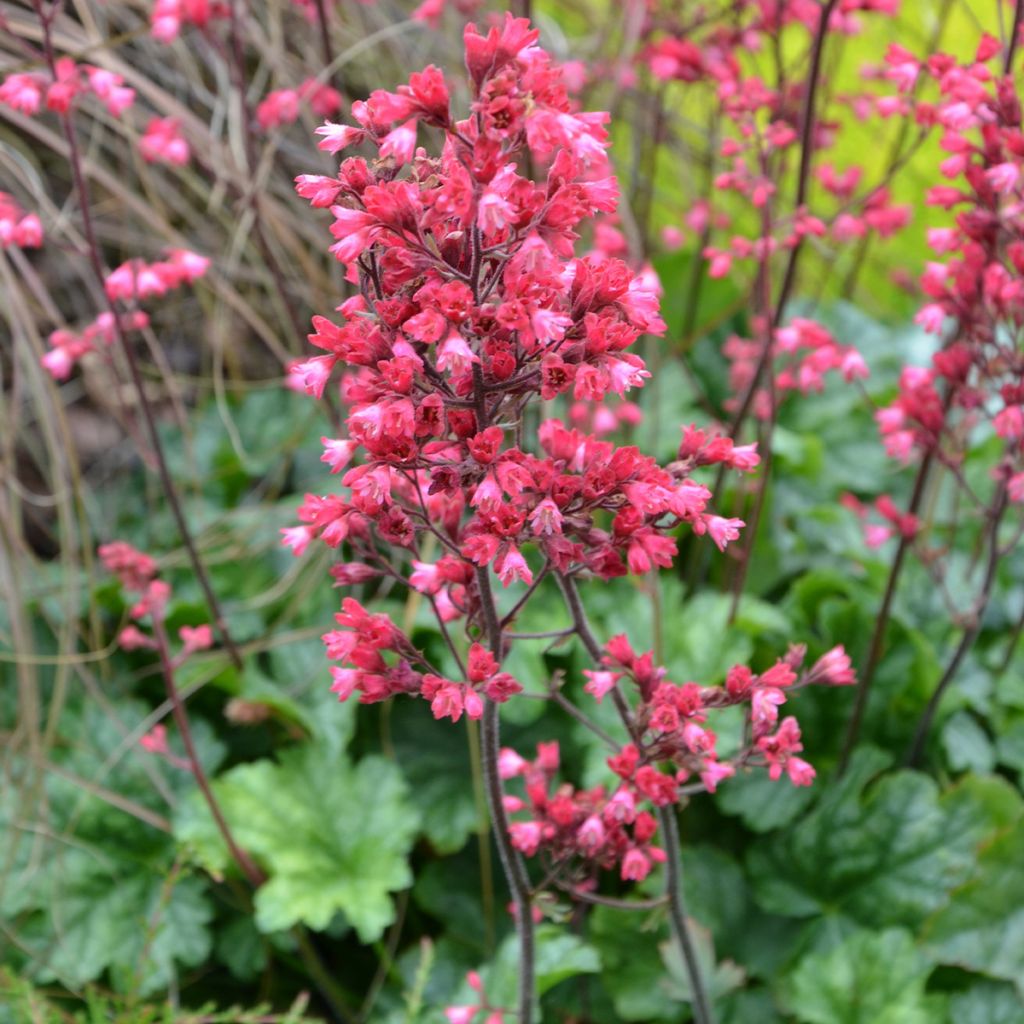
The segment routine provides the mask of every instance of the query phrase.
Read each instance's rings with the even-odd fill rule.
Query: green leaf
[[[391,734],[396,756],[406,778],[416,792],[421,814],[423,830],[439,854],[448,854],[459,850],[477,827],[478,815],[474,796],[467,730],[476,727],[468,718],[458,725],[433,719],[425,702],[395,701],[391,709]]]
[[[885,762],[876,752],[864,751],[841,780],[827,790],[815,810],[776,841],[753,848],[749,857],[749,870],[759,902],[768,911],[800,917],[824,912],[843,913],[866,925],[915,925],[944,904],[948,892],[969,878],[979,843],[1020,814],[1020,798],[1003,780],[969,778],[943,795],[929,777],[913,772],[893,773],[865,790],[866,783]]]
[[[1024,1002],[1021,997],[1010,985],[986,982],[974,985],[968,992],[955,994],[950,1001],[949,1024],[1024,1024]]]
[[[783,1005],[803,1024],[935,1024],[924,996],[924,984],[931,968],[915,946],[909,933],[899,928],[878,932],[858,931],[827,952],[814,951],[804,956],[782,986]]]
[[[798,817],[813,801],[816,794],[813,787],[799,787],[788,784],[784,781],[772,781],[763,770],[744,773],[722,784],[715,795],[716,804],[727,814],[738,815],[747,827],[758,833],[769,832],[789,824]]]
[[[327,927],[336,913],[342,912],[364,943],[377,940],[394,915],[390,893],[412,884],[407,857],[419,824],[418,812],[409,801],[408,789],[396,766],[379,757],[365,758],[356,767],[334,756],[327,744],[310,744],[284,752],[277,763],[265,760],[233,768],[212,785],[236,841],[259,861],[270,877],[255,894],[256,924],[264,933],[284,929],[300,922],[320,931]],[[228,851],[206,807],[197,796],[181,808],[175,824],[175,835],[204,865],[221,872],[229,866]]]
[[[1024,822],[1018,822],[1016,826],[995,839],[980,855],[976,875],[954,892],[949,903],[935,914],[925,926],[925,946],[938,961],[963,967],[1014,982],[1024,997],[1024,835]]]
[[[717,961],[711,931],[690,918],[689,929],[695,947],[699,970],[711,1000],[717,1002],[729,994],[741,988],[746,980],[746,974],[742,967],[729,960]],[[693,997],[689,973],[680,949],[675,941],[661,943],[660,947],[661,957],[668,974],[667,992],[673,998],[691,1002]]]
[[[942,728],[942,742],[949,767],[956,772],[970,770],[979,773],[991,772],[994,768],[996,757],[990,737],[985,730],[969,712],[962,710],[952,715]]]
[[[561,982],[581,974],[593,974],[600,971],[601,966],[597,951],[578,937],[553,924],[542,924],[534,930],[536,995],[541,996]],[[502,943],[493,961],[481,971],[488,1002],[496,1006],[512,1006],[516,1004],[518,987],[519,943],[516,934],[509,934]],[[464,982],[452,1002],[463,1005],[479,1001],[479,997]]]
[[[600,955],[601,967],[600,981],[613,1003],[617,1019],[624,1021],[679,1020],[683,1004],[672,992],[658,949],[659,937],[664,934],[664,914],[660,912],[651,915],[599,906],[593,912],[590,919],[590,937]]]
[[[56,980],[73,988],[98,978],[109,968],[116,989],[146,995],[170,985],[179,965],[194,966],[203,962],[210,953],[211,943],[208,927],[213,914],[200,880],[165,872],[158,873],[147,865],[127,860],[110,861],[76,848],[54,863],[47,886],[37,893],[49,919],[43,933],[52,933],[52,943],[37,977],[42,981]]]

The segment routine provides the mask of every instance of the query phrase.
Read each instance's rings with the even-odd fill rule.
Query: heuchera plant
[[[353,123],[319,127],[320,148],[334,154],[360,147],[366,156],[346,155],[336,176],[300,175],[298,192],[333,215],[331,248],[358,292],[339,306],[340,321],[317,315],[310,340],[323,352],[292,368],[309,393],[322,398],[339,366],[348,438],[324,438],[323,460],[341,479],[342,491],[307,496],[284,540],[298,555],[316,538],[345,554],[331,572],[342,587],[385,576],[425,596],[448,646],[450,664],[436,666],[389,618],[345,597],[335,628],[324,636],[337,697],[371,703],[402,695],[425,698],[436,718],[481,719],[487,794],[501,860],[513,898],[520,945],[518,1021],[534,1018],[533,940],[536,889],[522,857],[544,858],[546,884],[592,900],[604,869],[638,881],[659,861],[667,864],[669,918],[691,975],[695,1019],[712,1019],[682,904],[675,806],[685,794],[714,787],[741,768],[760,766],[799,785],[812,781],[795,718],[778,716],[791,690],[810,683],[849,684],[854,676],[840,647],[801,672],[804,650],[796,646],[763,673],[736,665],[723,687],[671,680],[650,652],[638,654],[624,635],[599,643],[589,628],[577,581],[649,574],[672,564],[680,527],[708,536],[723,550],[744,524],[711,512],[711,492],[693,474],[706,465],[751,472],[758,464],[757,450],[692,426],[685,429],[676,460],[663,467],[634,447],[619,447],[550,417],[556,400],[599,402],[642,385],[650,373],[632,348],[641,335],[663,333],[653,279],[600,252],[578,259],[573,252],[584,221],[615,209],[619,188],[608,172],[606,114],[578,112],[569,99],[564,74],[543,49],[528,21],[507,16],[485,34],[470,24],[464,32],[470,103],[465,119],[452,115],[450,88],[440,69],[430,65],[394,92],[376,91],[351,107]],[[559,693],[558,702],[609,744],[609,786],[585,791],[557,782],[558,745],[542,744],[534,762],[500,746],[498,708],[523,688],[502,666],[513,643],[575,634],[593,662],[584,687],[595,700],[610,699],[619,713],[624,735],[617,741]],[[518,635],[513,627],[522,608],[547,580],[559,587],[572,625],[556,633]],[[719,752],[710,722],[717,708],[743,704],[747,723],[741,750]],[[526,799],[505,794],[504,781],[521,775]],[[453,1007],[449,1019],[470,1020],[474,1008]],[[436,141],[431,153],[418,146],[420,132]]]
[[[1024,317],[1024,235],[1020,226],[1024,199],[1024,136],[1019,92],[1010,73],[1020,28],[1016,22],[1008,46],[983,33],[973,60],[962,64],[949,54],[935,53],[923,61],[894,43],[885,55],[885,78],[896,85],[900,99],[923,132],[937,131],[945,157],[938,170],[950,183],[929,188],[925,203],[951,213],[951,223],[928,230],[927,240],[937,259],[928,263],[919,283],[927,301],[915,316],[917,324],[940,339],[929,366],[905,366],[895,398],[875,414],[887,455],[916,471],[905,510],[888,494],[877,499],[874,510],[883,522],[871,521],[870,510],[849,496],[846,503],[864,520],[868,544],[881,545],[894,535],[898,538],[846,742],[845,754],[848,758],[858,737],[874,673],[882,656],[885,631],[907,554],[915,554],[931,575],[953,625],[963,629],[917,728],[908,757],[912,762],[919,756],[940,701],[978,635],[1000,561],[1020,543],[1021,528],[1000,531],[1010,509],[1024,501],[1024,365],[1018,341]],[[949,580],[950,563],[940,555],[945,544],[974,527],[978,563],[967,579]],[[951,514],[937,521],[922,514],[926,496],[939,482],[952,491]]]

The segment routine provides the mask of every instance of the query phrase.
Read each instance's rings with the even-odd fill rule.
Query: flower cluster
[[[826,373],[836,371],[847,382],[867,378],[869,369],[855,347],[840,344],[825,327],[810,319],[795,316],[786,326],[774,330],[770,359],[774,371],[773,386],[777,401],[788,392],[798,391],[804,394],[823,391]],[[732,336],[726,342],[721,351],[730,361],[730,385],[734,395],[742,395],[754,386],[753,407],[754,414],[765,419],[771,414],[771,392],[766,386],[755,387],[759,362],[763,359],[763,343]],[[732,411],[739,405],[737,398],[729,398],[724,405]]]
[[[1003,60],[1002,46],[993,37],[984,35],[973,60],[965,65],[940,52],[920,62],[900,46],[891,46],[886,56],[887,77],[898,85],[921,128],[939,131],[942,150],[949,154],[939,168],[951,184],[930,188],[925,202],[941,209],[958,211],[951,226],[931,228],[926,237],[937,258],[926,266],[920,285],[928,300],[915,318],[924,329],[943,338],[930,367],[906,367],[895,399],[876,414],[888,455],[905,462],[930,451],[952,467],[961,464],[985,420],[1004,444],[995,474],[1006,482],[1011,501],[1024,499],[1024,363],[1016,340],[1024,323],[1024,150],[1021,145],[1022,107],[1013,78],[991,66]],[[929,79],[938,87],[938,101],[912,98],[911,89]]]
[[[375,703],[399,694],[419,695],[430,701],[434,716],[458,721],[464,711],[470,719],[482,717],[484,697],[496,703],[503,703],[523,688],[510,674],[501,672],[493,655],[478,643],[471,646],[467,660],[465,681],[455,682],[434,671],[423,656],[385,614],[370,614],[353,598],[346,598],[336,620],[343,629],[330,631],[323,637],[328,657],[346,663],[348,668],[332,667],[332,690],[342,702],[358,691],[360,703]],[[392,657],[390,664],[384,655]]]
[[[130,303],[165,294],[186,284],[190,284],[204,275],[209,267],[209,259],[193,252],[179,249],[169,251],[167,259],[151,263],[136,259],[125,262],[105,276],[104,285],[109,299]],[[94,321],[78,332],[63,328],[52,331],[48,339],[49,349],[41,358],[41,363],[54,379],[63,380],[69,377],[75,364],[85,356],[98,350],[99,345],[110,346],[117,338],[117,326],[124,333],[145,329],[149,323],[148,315],[140,309],[132,309],[116,314],[106,311],[98,315]]]
[[[689,100],[715,111],[715,146],[706,154],[712,174],[704,195],[679,214],[681,225],[667,225],[662,234],[668,248],[678,248],[690,234],[694,250],[703,254],[710,278],[735,278],[749,268],[751,280],[750,337],[732,337],[723,349],[731,364],[731,398],[724,406],[741,421],[749,411],[764,420],[789,392],[821,391],[826,373],[837,372],[848,382],[868,375],[857,349],[837,342],[823,326],[803,317],[784,323],[800,250],[814,248],[832,264],[846,248],[856,266],[869,242],[889,238],[909,224],[911,207],[894,203],[885,173],[872,179],[860,165],[819,159],[834,147],[848,123],[899,115],[902,104],[859,87],[839,89],[826,80],[830,63],[822,56],[828,35],[854,35],[862,31],[862,15],[893,16],[899,4],[890,0],[862,0],[826,5],[807,0],[784,0],[771,4],[742,0],[737,3],[710,3],[692,15],[674,5],[652,3],[641,30],[643,43],[631,64],[620,62],[611,70],[627,87],[653,80],[662,132],[675,131],[671,109]],[[787,43],[801,58],[789,60],[778,48],[779,33],[786,31]],[[680,133],[680,144],[691,147],[689,133]],[[774,51],[775,61],[762,61],[758,55]],[[639,89],[639,102],[650,102],[650,95]],[[877,77],[875,69],[865,70],[867,80]]]
[[[589,790],[578,790],[567,783],[555,784],[559,766],[559,750],[557,742],[538,744],[536,758],[529,762],[508,747],[502,751],[499,766],[502,779],[522,778],[526,799],[506,795],[505,806],[509,813],[529,812],[529,818],[510,824],[511,844],[529,858],[541,851],[549,867],[583,863],[594,869],[618,869],[624,880],[640,881],[648,875],[653,864],[665,861],[665,851],[651,844],[657,830],[657,821],[648,811],[638,810],[635,789],[625,783],[610,795],[602,785]],[[586,879],[576,879],[575,884],[585,883]]]
[[[298,119],[302,103],[307,103],[312,113],[319,117],[328,117],[336,115],[342,107],[342,95],[335,89],[312,78],[307,78],[298,87],[281,89],[272,91],[261,101],[256,110],[257,122],[264,131],[294,122]]]
[[[835,647],[798,675],[805,653],[802,647],[793,647],[787,657],[758,675],[742,664],[731,668],[722,688],[670,682],[664,669],[655,665],[651,651],[638,656],[623,634],[607,642],[602,668],[585,671],[585,690],[599,702],[626,679],[639,697],[629,710],[627,721],[633,740],[608,759],[608,765],[621,782],[610,795],[604,787],[580,791],[565,783],[552,788],[558,768],[558,744],[539,744],[537,758],[530,763],[508,748],[502,752],[500,767],[503,778],[523,777],[527,799],[506,797],[506,809],[512,814],[527,812],[528,818],[510,824],[511,843],[526,856],[544,855],[547,874],[564,882],[572,874],[574,887],[587,878],[593,884],[595,870],[617,868],[624,879],[642,880],[665,853],[650,843],[657,831],[656,818],[641,807],[645,803],[655,808],[675,804],[686,792],[715,791],[719,783],[741,769],[764,767],[773,781],[786,774],[794,785],[809,785],[816,775],[813,767],[799,755],[802,749],[799,725],[792,715],[779,722],[779,707],[787,702],[787,693],[810,684],[844,686],[857,680],[843,647]],[[733,705],[748,705],[744,746],[725,759],[718,754],[716,733],[706,726],[710,712]]]
[[[26,213],[8,193],[0,191],[0,249],[15,246],[23,249],[41,247],[43,240],[43,228],[38,215],[34,213]]]
[[[338,699],[374,703],[401,694],[427,699],[436,718],[483,718],[523,688],[501,666],[511,644],[533,638],[510,631],[520,608],[549,577],[556,579],[575,623],[571,629],[593,654],[575,589],[577,580],[647,574],[673,565],[680,527],[726,548],[745,524],[711,511],[712,491],[693,476],[709,466],[749,473],[759,465],[758,449],[693,425],[684,428],[675,459],[663,466],[637,449],[599,436],[596,408],[643,385],[650,373],[633,347],[642,334],[662,334],[656,277],[627,265],[621,238],[611,219],[588,255],[574,254],[585,221],[614,214],[619,189],[607,169],[605,115],[578,111],[570,100],[567,76],[540,47],[528,21],[507,16],[484,33],[469,24],[464,35],[471,99],[468,117],[452,114],[449,84],[435,66],[410,76],[407,84],[353,103],[350,122],[319,127],[320,149],[344,155],[336,175],[301,175],[296,190],[332,218],[333,252],[356,292],[337,306],[338,318],[314,317],[310,340],[322,353],[292,366],[292,377],[317,399],[337,387],[348,436],[323,439],[322,460],[342,485],[334,492],[307,495],[282,540],[299,555],[316,539],[342,554],[332,573],[339,587],[386,579],[421,594],[435,615],[455,671],[439,670],[392,620],[348,596],[324,640]],[[533,763],[507,750],[493,768],[506,780],[523,776],[526,796],[493,803],[492,812],[517,815],[500,841],[529,856],[543,855],[573,887],[595,884],[600,868],[639,881],[662,859],[654,810],[677,803],[687,786],[710,791],[740,768],[761,766],[802,786],[812,780],[795,719],[777,717],[789,691],[812,682],[852,683],[850,661],[839,647],[798,677],[803,648],[760,675],[736,667],[723,687],[672,683],[650,654],[636,655],[625,637],[615,637],[587,676],[586,691],[599,700],[612,690],[630,740],[608,762],[617,784],[583,791],[558,781],[558,745],[542,744]],[[856,377],[863,364],[807,320],[784,330],[778,344],[806,351],[804,379],[834,368]],[[711,710],[739,703],[750,707],[744,749],[724,755],[707,723]],[[495,578],[521,596],[503,616],[492,585]],[[449,628],[460,620],[469,641],[467,654]],[[468,1021],[481,1007],[456,1008]],[[528,913],[520,892],[516,914]],[[569,406],[566,420],[551,414]]]
[[[140,259],[126,261],[106,275],[104,284],[107,295],[112,299],[128,302],[163,295],[186,284],[191,284],[206,274],[210,264],[209,259],[188,250],[176,249],[170,251],[166,260],[148,263]]]
[[[162,43],[169,43],[176,39],[185,25],[193,25],[201,29],[206,27],[211,21],[227,19],[230,15],[230,4],[221,0],[155,0],[150,16],[150,30],[153,37]]]
[[[173,166],[185,166],[189,162],[191,155],[190,146],[181,133],[180,124],[175,118],[152,118],[148,123],[144,133],[139,140],[139,149],[143,159],[149,162],[164,163]]]
[[[99,99],[111,115],[118,117],[135,101],[135,90],[124,85],[123,77],[107,70],[84,64],[80,65],[67,56],[56,60],[56,79],[51,81],[50,76],[41,72],[19,72],[8,75],[0,85],[0,102],[28,115],[34,115],[45,102],[45,108],[65,115],[78,95],[91,93]]]
[[[157,566],[154,559],[123,541],[114,541],[99,548],[98,553],[105,568],[118,577],[123,588],[138,595],[128,614],[136,623],[123,628],[117,638],[123,650],[157,650],[161,642],[164,621],[171,596],[171,586],[157,577]],[[193,653],[208,649],[213,646],[213,634],[209,624],[195,627],[183,626],[177,631],[181,646],[173,658],[168,651],[171,667],[177,667]],[[148,618],[155,637],[139,628]]]
[[[70,375],[76,363],[91,352],[97,351],[97,342],[108,347],[117,339],[114,316],[111,312],[103,312],[82,330],[77,332],[62,328],[52,331],[48,338],[49,349],[40,359],[41,364],[55,380],[66,380]],[[120,328],[124,332],[141,330],[149,324],[149,318],[144,311],[136,310],[120,315]]]
[[[428,530],[442,544],[445,556],[432,566],[417,558],[411,586],[441,598],[447,614],[476,616],[480,604],[474,567],[493,569],[504,585],[536,579],[528,551],[559,572],[586,570],[605,578],[669,565],[677,547],[671,533],[683,522],[724,546],[741,523],[716,517],[707,509],[710,491],[691,480],[682,461],[664,469],[632,447],[620,447],[552,419],[539,424],[537,451],[528,451],[515,434],[527,402],[565,397],[595,403],[643,384],[649,372],[631,346],[643,332],[662,332],[654,286],[615,258],[572,256],[581,221],[615,207],[618,186],[606,175],[604,115],[573,112],[561,71],[536,44],[537,31],[510,16],[486,35],[466,27],[466,57],[475,96],[468,120],[452,120],[447,82],[435,67],[416,74],[395,93],[379,91],[351,108],[356,125],[329,124],[320,129],[321,147],[333,153],[362,143],[376,149],[376,160],[347,157],[335,177],[304,175],[296,183],[301,194],[333,214],[334,253],[361,291],[339,307],[342,324],[317,316],[310,340],[325,352],[295,367],[311,394],[322,395],[336,366],[350,367],[340,383],[350,437],[325,441],[324,459],[351,495],[309,496],[299,512],[305,526],[284,533],[297,552],[315,535],[334,547],[346,540],[365,563],[379,562],[372,537],[417,552],[417,536]],[[548,171],[541,185],[519,175],[517,161],[525,151]],[[442,132],[440,157],[415,147],[420,126]],[[368,461],[349,466],[360,450]]]

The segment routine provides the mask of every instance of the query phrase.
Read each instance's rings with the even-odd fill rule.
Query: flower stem
[[[658,816],[666,847],[667,859],[666,867],[668,880],[666,888],[669,904],[669,915],[673,934],[680,949],[688,973],[692,998],[692,1006],[695,1024],[714,1024],[715,1019],[708,994],[705,987],[695,945],[689,930],[682,888],[681,846],[675,812],[670,805],[658,809]]]
[[[125,358],[142,412],[161,485],[189,558],[194,573],[207,602],[215,626],[234,666],[240,670],[242,666],[241,658],[228,630],[222,611],[189,529],[167,462],[160,439],[152,406],[149,400],[135,355],[124,333],[117,306],[106,292],[101,254],[92,220],[89,198],[76,131],[70,111],[59,114],[68,147],[68,156],[76,196],[80,210],[89,263],[112,318],[116,338]],[[56,7],[48,15],[44,10],[42,0],[32,0],[41,27],[44,54],[49,73],[57,80],[56,58],[52,38],[52,24]]]
[[[498,767],[500,749],[499,704],[487,699],[484,709],[481,733],[481,751],[487,800],[500,861],[515,904],[516,924],[520,950],[518,984],[518,1024],[532,1024],[535,990],[535,944],[529,878],[520,854],[511,844],[508,819],[504,804],[504,790]],[[477,568],[476,575],[489,648],[496,659],[501,660],[503,645],[502,628],[498,617],[487,568]]]
[[[875,620],[867,660],[858,682],[855,702],[839,762],[838,775],[842,775],[846,770],[859,736],[873,679],[882,654],[884,637],[897,587],[907,553],[912,542],[911,538],[901,535],[891,567],[881,605]],[[916,516],[922,503],[935,449],[929,449],[923,456],[919,465],[907,511],[907,515]]]
[[[1005,481],[998,490],[989,514],[989,554],[980,591],[974,605],[972,623],[964,632],[958,645],[922,715],[906,757],[906,764],[911,768],[918,762],[937,710],[945,691],[953,680],[964,658],[973,645],[981,629],[982,619],[989,603],[1000,556],[998,537],[999,526],[1007,504],[1006,486]]]

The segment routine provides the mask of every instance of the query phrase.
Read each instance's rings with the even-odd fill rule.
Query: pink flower
[[[727,544],[738,539],[740,529],[746,524],[742,520],[735,518],[727,518],[711,515],[704,515],[703,520],[714,542],[720,551],[724,551]]]
[[[139,144],[140,151],[144,159],[149,162],[161,162],[176,166],[183,166],[188,163],[191,155],[189,145],[180,132],[180,125],[175,118],[153,118],[149,122]]]
[[[622,674],[604,670],[600,671],[584,670],[583,674],[588,680],[583,690],[593,696],[598,703],[602,701],[604,696],[614,688]]]
[[[162,724],[157,724],[147,733],[140,738],[139,743],[142,748],[146,751],[154,754],[165,755],[169,753],[169,748],[167,740],[167,732],[166,727]]]
[[[623,880],[632,881],[643,881],[651,871],[651,861],[639,849],[633,848],[628,851],[622,861],[621,868],[621,876]]]
[[[179,636],[183,645],[181,655],[185,655],[208,649],[213,646],[213,634],[210,625],[202,625],[197,627],[182,626],[179,630]]]

